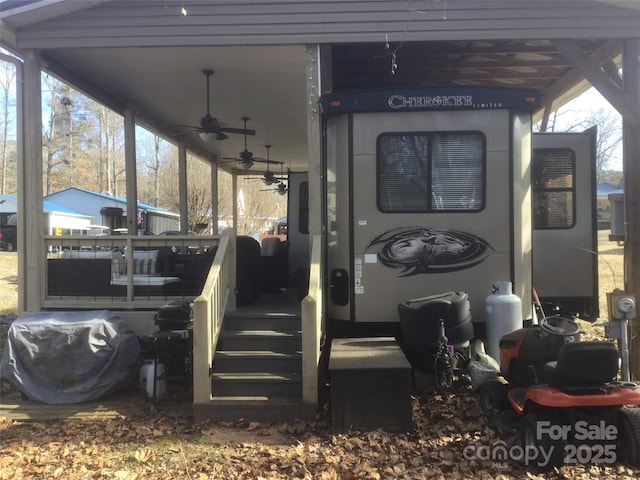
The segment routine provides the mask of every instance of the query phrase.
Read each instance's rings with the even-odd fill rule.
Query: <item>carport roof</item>
[[[234,158],[244,147],[242,135],[209,146],[174,125],[197,125],[205,110],[203,68],[213,68],[211,114],[233,127],[241,127],[241,116],[250,117],[249,127],[258,132],[247,140],[255,156],[265,156],[264,145],[272,145],[271,155],[293,169],[306,169],[306,116],[310,96],[329,90],[346,91],[385,87],[427,85],[496,86],[542,89],[547,107],[556,108],[589,87],[583,69],[575,66],[584,60],[602,70],[612,85],[622,85],[618,74],[623,39],[640,36],[640,0],[512,1],[508,0],[390,1],[336,0],[225,1],[184,0],[180,2],[121,0],[6,0],[0,3],[1,41],[19,53],[34,48],[41,53],[47,71],[61,77],[118,111],[132,104],[142,122],[167,136],[185,140],[196,153]],[[322,57],[331,61],[323,65],[321,92],[307,92],[305,76],[311,54],[304,44],[319,44]],[[189,14],[180,16],[180,6]]]

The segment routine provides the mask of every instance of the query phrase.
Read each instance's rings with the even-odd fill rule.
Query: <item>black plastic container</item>
[[[161,331],[180,330],[190,329],[192,325],[192,306],[190,302],[175,301],[160,307],[154,318],[155,323]]]

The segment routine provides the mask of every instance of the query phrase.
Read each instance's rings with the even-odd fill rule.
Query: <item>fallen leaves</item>
[[[489,427],[474,395],[462,390],[457,392],[416,395],[412,402],[415,431],[400,434],[378,431],[332,434],[329,410],[322,411],[314,422],[293,421],[279,424],[267,424],[249,421],[193,423],[188,416],[175,416],[169,407],[163,411],[161,403],[152,407],[142,401],[139,407],[119,418],[74,420],[26,423],[0,419],[0,480],[22,478],[152,480],[190,479],[199,480],[222,478],[231,480],[250,479],[359,480],[476,478],[490,480],[525,478],[536,480],[544,478],[637,478],[638,471],[619,465],[608,467],[565,467],[545,477],[516,463],[500,466],[479,459],[465,460],[462,453],[467,445],[489,445],[503,437]]]
[[[153,459],[153,450],[152,450],[148,448],[143,448],[136,450],[134,453],[134,457],[137,461],[142,463],[146,463]]]

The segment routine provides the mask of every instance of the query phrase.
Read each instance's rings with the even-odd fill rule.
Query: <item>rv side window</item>
[[[304,234],[309,234],[309,212],[308,201],[309,193],[308,182],[302,182],[299,187],[299,197],[298,202],[299,208],[298,217],[299,233]]]
[[[378,136],[377,151],[377,203],[380,211],[388,212],[479,211],[485,206],[485,136],[479,132],[439,132],[437,133],[385,133]]]
[[[534,149],[533,154],[533,174],[532,178],[533,192],[533,228],[538,229],[564,229],[573,227],[575,223],[575,153],[570,149],[564,148],[556,149]]]

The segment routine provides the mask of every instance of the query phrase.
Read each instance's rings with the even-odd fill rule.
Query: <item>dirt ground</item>
[[[135,398],[113,418],[91,418],[38,422],[21,422],[0,418],[0,480],[53,478],[70,479],[341,479],[503,479],[520,478],[539,479],[638,478],[640,471],[618,464],[609,466],[589,465],[572,465],[544,472],[515,459],[498,462],[490,457],[502,445],[516,458],[519,439],[502,435],[490,426],[467,382],[460,380],[452,390],[419,394],[412,397],[414,430],[407,433],[388,433],[380,431],[332,434],[329,408],[325,406],[313,421],[276,424],[258,423],[243,420],[194,423],[182,406],[184,392],[171,396],[156,404],[145,401],[142,396]]]
[[[256,423],[244,420],[194,423],[189,414],[189,392],[177,391],[155,404],[146,401],[142,394],[133,393],[114,415],[32,422],[15,421],[0,417],[0,479],[198,479],[340,479],[521,479],[631,479],[640,477],[640,470],[630,468],[619,462],[610,465],[584,464],[570,465],[544,472],[518,458],[519,438],[502,434],[491,426],[468,382],[463,378],[450,390],[415,394],[412,398],[414,430],[406,433],[390,433],[379,431],[336,434],[332,433],[330,407],[325,403],[312,422],[295,421],[279,424]],[[606,243],[606,252],[601,250],[600,272],[613,272],[615,277],[601,282],[601,291],[609,291],[614,286],[619,286],[621,249]],[[509,459],[499,462],[490,458],[506,448]],[[599,335],[598,329],[588,329],[588,339]]]

